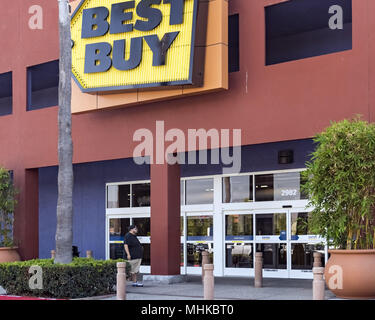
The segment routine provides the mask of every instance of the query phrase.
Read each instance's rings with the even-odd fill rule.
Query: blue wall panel
[[[132,159],[121,159],[108,161],[78,164],[74,166],[74,195],[73,199],[74,209],[74,245],[78,246],[81,256],[85,255],[86,250],[92,250],[96,259],[105,259],[105,184],[111,182],[146,180],[150,179],[149,165],[140,166],[135,165]],[[242,150],[242,161],[241,172],[250,172],[301,168],[305,167],[305,163],[309,158],[309,154],[314,150],[312,139],[244,146]],[[40,258],[50,258],[50,251],[55,248],[57,189],[57,177],[58,171],[57,167],[39,168],[39,248]],[[181,177],[222,174],[222,165],[181,165]],[[278,165],[278,150],[294,149],[294,160],[292,164]]]
[[[74,195],[73,199],[74,211],[74,229],[73,244],[78,246],[81,256],[85,255],[86,250],[93,250],[94,257],[98,259],[105,259],[105,183],[123,181],[146,180],[150,179],[149,167],[135,165],[132,159],[123,159],[91,163],[79,164],[74,166]],[[50,251],[55,248],[56,216],[57,194],[57,177],[58,171],[57,167],[39,168],[39,254],[40,258],[46,258],[50,257]]]
[[[252,172],[274,170],[282,170],[304,168],[306,161],[310,160],[310,155],[314,148],[314,144],[312,139],[305,139],[303,140],[297,140],[262,144],[243,146],[241,150],[241,167],[240,172]],[[216,165],[200,165],[183,165],[181,168],[181,173],[182,177],[206,175],[214,175],[223,173],[223,165],[220,164]],[[290,149],[294,151],[294,162],[290,164],[278,164],[278,152],[282,150],[287,150]],[[210,152],[208,152],[208,159],[210,159]],[[233,154],[231,150],[229,154]]]

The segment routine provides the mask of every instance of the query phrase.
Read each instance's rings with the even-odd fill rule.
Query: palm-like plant
[[[66,264],[72,261],[73,223],[73,168],[72,164],[73,150],[71,131],[71,71],[72,65],[71,42],[69,0],[58,0],[59,6],[59,27],[60,49],[60,56],[59,65],[60,69],[59,86],[59,105],[58,124],[59,134],[58,149],[59,161],[58,184],[57,221],[56,236],[56,253],[55,262]]]

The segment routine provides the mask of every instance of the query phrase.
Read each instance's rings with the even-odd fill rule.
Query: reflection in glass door
[[[186,215],[186,265],[188,273],[197,274],[201,274],[202,258],[202,252],[205,251],[209,252],[210,263],[213,263],[213,254],[214,250],[213,239],[213,215]]]
[[[268,210],[244,212],[227,212],[225,215],[225,256],[224,269],[225,275],[243,275],[250,276],[254,274],[254,266],[255,252],[262,252],[264,267],[263,273],[265,277],[300,278],[312,278],[313,254],[316,251],[322,253],[322,261],[324,266],[326,248],[323,239],[316,235],[312,234],[308,224],[309,212],[295,212],[289,209],[281,209],[277,210]]]
[[[286,212],[281,213],[272,213],[256,214],[256,240],[261,241],[265,240],[270,241],[287,241],[287,226],[286,219],[287,221]]]
[[[291,264],[290,273],[290,277],[297,278],[312,278],[313,258],[313,253],[317,251],[322,254],[322,265],[325,265],[326,248],[323,239],[316,235],[312,234],[308,224],[309,212],[296,212],[290,211],[289,217],[291,226],[290,231],[291,232],[290,239]]]
[[[288,252],[288,233],[289,227],[287,223],[287,218],[288,212],[285,210],[276,210],[268,211],[266,210],[262,212],[256,212],[255,217],[255,252],[263,252],[263,272],[264,276],[275,277],[288,277],[288,263],[289,259]]]
[[[142,266],[150,266],[150,218],[148,217],[136,216],[138,217],[121,217],[115,216],[113,217],[109,216],[108,227],[109,225],[109,237],[108,241],[109,247],[109,259],[122,259],[126,258],[124,248],[124,238],[127,232],[128,232],[128,228],[131,224],[135,224],[138,228],[138,238],[142,245],[144,250],[142,262]]]
[[[254,247],[253,242],[254,238],[253,221],[253,215],[246,213],[231,213],[225,215],[225,274],[238,275],[250,275],[253,273],[254,263]],[[245,269],[251,269],[250,273]]]
[[[124,253],[124,248],[123,244],[125,235],[128,231],[128,227],[130,226],[130,218],[110,218],[109,221],[109,255],[110,259],[121,259],[125,258]]]
[[[138,217],[136,218],[132,218],[132,224],[136,225],[138,229],[138,238],[141,243],[143,247],[143,254],[142,265],[146,266],[150,266],[151,265],[150,238],[150,226],[151,228],[150,222],[150,218],[148,217]]]

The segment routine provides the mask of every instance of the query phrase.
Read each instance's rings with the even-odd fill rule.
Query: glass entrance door
[[[271,210],[254,210],[246,212],[235,212],[233,211],[225,212],[225,250],[224,275],[231,275],[252,276],[254,273],[255,252],[263,252],[263,277],[312,279],[313,255],[315,251],[322,253],[322,261],[324,266],[326,254],[326,248],[323,239],[312,233],[308,225],[309,212],[290,209],[275,209]]]
[[[205,213],[206,214],[188,213],[186,215],[186,269],[187,273],[192,274],[201,274],[202,260],[202,252],[206,250],[209,254],[210,263],[213,263],[213,254],[214,250],[213,237],[213,215]]]
[[[305,210],[285,209],[280,210],[264,211],[255,213],[255,228],[256,232],[255,239],[256,252],[263,252],[264,276],[271,277],[282,277],[308,279],[312,279],[313,257],[315,251],[322,253],[322,263],[324,267],[326,256],[326,248],[324,239],[312,233],[308,224],[309,212]]]
[[[225,237],[225,253],[224,257],[225,261],[224,270],[224,275],[253,276],[254,272],[254,227],[253,229],[254,221],[254,215],[249,212],[243,212],[230,212],[226,214],[224,219]]]
[[[310,213],[305,211],[298,211],[290,210],[289,214],[290,234],[289,251],[291,252],[290,275],[291,278],[313,278],[312,270],[313,266],[313,253],[317,251],[322,254],[322,265],[325,266],[326,254],[326,248],[324,239],[312,233],[308,224],[308,220]]]
[[[140,272],[150,272],[150,217],[141,215],[130,216],[128,215],[120,216],[107,216],[108,233],[108,237],[107,258],[112,259],[122,259],[126,258],[124,251],[124,238],[127,232],[130,225],[135,224],[138,228],[138,238],[142,245],[144,250],[141,268]]]
[[[255,252],[263,252],[263,275],[266,277],[286,278],[289,276],[288,271],[289,256],[288,245],[288,240],[289,226],[287,222],[288,220],[288,210],[261,210],[263,211],[256,212],[254,216],[255,222]]]

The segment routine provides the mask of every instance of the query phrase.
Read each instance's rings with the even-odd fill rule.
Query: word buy
[[[138,67],[142,61],[143,43],[143,38],[153,53],[153,66],[160,66],[165,65],[167,53],[172,44],[179,35],[180,31],[166,32],[160,40],[157,34],[151,35],[148,32],[153,30],[159,26],[163,18],[168,19],[170,26],[183,24],[185,2],[190,0],[163,0],[163,4],[168,4],[171,10],[163,17],[162,11],[157,7],[162,4],[162,0],[141,0],[136,7],[135,1],[129,1],[112,4],[110,11],[107,7],[96,7],[83,10],[82,23],[82,39],[88,39],[102,37],[108,34],[128,34],[126,38],[113,41],[113,43],[103,42],[90,43],[86,45],[85,54],[85,73],[92,73],[105,72],[112,67],[122,71],[134,69]],[[149,34],[142,37],[129,37],[129,33],[135,32],[134,30],[145,32]],[[127,39],[130,39],[130,55],[126,59],[126,53]],[[133,19],[134,10],[139,18],[134,23],[130,23]]]

